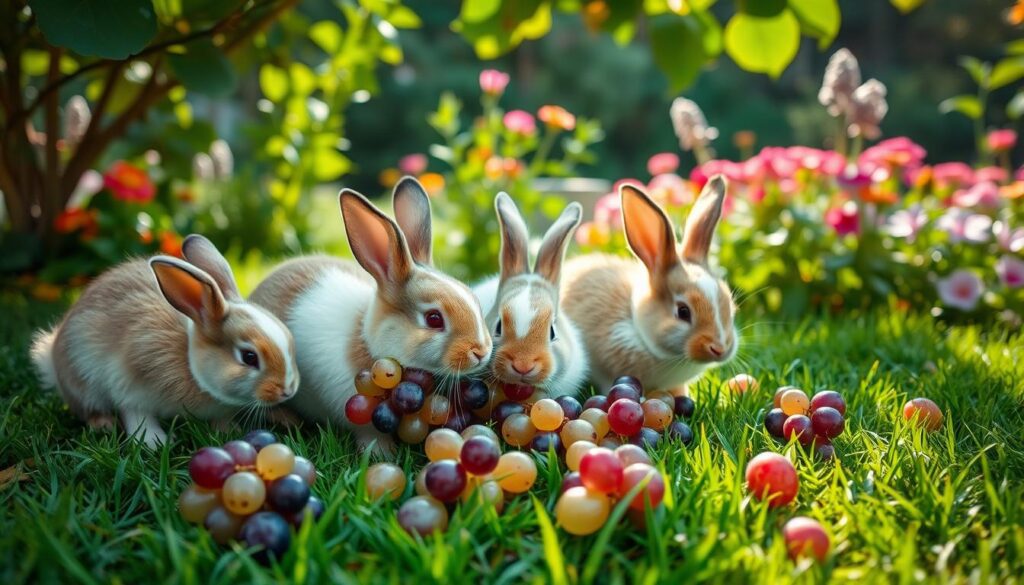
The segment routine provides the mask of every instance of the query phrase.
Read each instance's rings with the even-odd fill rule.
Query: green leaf
[[[531,496],[541,534],[545,559],[551,575],[551,582],[557,585],[566,585],[568,581],[563,556],[553,524],[543,505],[535,496]]]
[[[459,33],[472,44],[478,57],[482,59],[493,59],[518,46],[523,40],[541,38],[551,29],[551,4],[540,0],[509,0],[501,3],[500,9],[483,21],[470,21],[459,19],[452,23],[452,29]]]
[[[901,13],[906,14],[912,11],[924,3],[925,0],[891,0],[891,2]]]
[[[677,93],[693,83],[708,58],[705,51],[704,38],[705,32],[700,22],[694,16],[680,16],[666,14],[652,18],[651,47],[655,64],[668,77],[672,93]]]
[[[789,0],[788,5],[799,21],[802,29],[808,36],[817,37],[819,49],[824,50],[833,42],[840,28],[841,15],[837,0]]]
[[[333,55],[341,49],[342,33],[340,26],[336,22],[326,20],[315,23],[309,30],[309,36],[317,45],[327,53]]]
[[[986,86],[991,69],[989,64],[981,61],[973,57],[967,56],[963,56],[957,61],[970,75],[978,86]]]
[[[1017,39],[1019,40],[1012,41],[1006,44],[1005,48],[1007,54],[1012,55],[1020,55],[1024,54],[1024,39]]]
[[[459,16],[459,20],[473,23],[485,21],[495,16],[501,6],[501,0],[463,0]]]
[[[729,21],[725,28],[725,50],[729,55],[742,69],[753,72],[765,73],[776,79],[782,73],[796,55],[799,48],[800,32],[799,22],[790,9],[785,9],[773,17],[764,18],[741,12],[736,13]]]
[[[277,103],[284,99],[289,90],[288,74],[282,69],[274,65],[266,64],[260,68],[259,79],[261,90],[266,98],[273,102]]]
[[[981,103],[976,96],[969,95],[960,95],[945,100],[939,104],[939,110],[941,113],[958,112],[973,120],[979,119],[982,116],[983,108]]]
[[[342,175],[348,173],[351,169],[352,165],[350,160],[340,153],[332,149],[319,149],[313,152],[312,161],[312,168],[314,177],[319,181],[330,181],[338,179]]]
[[[993,66],[989,81],[989,90],[992,91],[1015,82],[1024,76],[1024,56],[1007,57],[999,61]]]
[[[189,90],[215,97],[224,97],[233,93],[237,84],[237,77],[234,69],[224,53],[207,40],[194,41],[185,46],[186,50],[185,54],[169,54],[168,59],[171,68],[182,83]]]
[[[1012,120],[1017,120],[1024,116],[1024,91],[1020,91],[1010,100],[1006,107],[1007,116]]]
[[[241,3],[236,0],[180,0],[180,13],[193,25],[201,23],[212,23],[220,20],[236,10]]]
[[[397,5],[389,13],[387,19],[394,27],[402,29],[415,29],[422,27],[422,22],[419,16],[411,9],[402,5]]]
[[[157,21],[151,0],[32,0],[30,6],[47,41],[53,45],[66,48],[81,55],[122,60],[141,51],[157,33]]]

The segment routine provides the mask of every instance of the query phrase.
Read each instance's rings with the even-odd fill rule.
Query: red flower
[[[111,165],[110,169],[104,174],[104,187],[110,190],[116,198],[125,201],[132,201],[144,203],[152,200],[155,194],[155,186],[148,175],[146,171],[125,161],[117,161]]]
[[[69,234],[80,230],[82,239],[89,240],[95,237],[98,233],[98,225],[95,210],[88,210],[77,208],[65,210],[54,219],[54,229],[61,234]]]
[[[988,147],[994,152],[1002,152],[1012,150],[1016,144],[1017,138],[1017,133],[1011,129],[992,130],[987,136]]]
[[[160,250],[162,254],[178,257],[182,257],[182,237],[171,231],[162,231],[160,234]]]
[[[852,201],[848,201],[841,205],[830,209],[826,212],[825,219],[828,224],[833,227],[839,236],[844,236],[850,234],[858,234],[860,230],[858,211],[856,204]]]

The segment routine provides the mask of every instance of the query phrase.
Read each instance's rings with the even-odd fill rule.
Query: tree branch
[[[58,93],[54,92],[47,98],[44,118],[45,128],[44,158],[45,164],[41,197],[42,222],[40,228],[45,231],[49,227],[45,224],[52,222],[63,207],[59,193],[60,177],[60,162],[57,148],[61,133],[60,128],[59,114]],[[56,79],[60,74],[60,62],[62,50],[58,48],[50,48],[49,54],[48,79]]]

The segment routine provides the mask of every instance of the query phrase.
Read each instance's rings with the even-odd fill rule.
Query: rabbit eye
[[[424,315],[425,323],[428,328],[441,331],[445,330],[445,321],[440,311],[435,309],[427,311]]]
[[[678,319],[691,324],[692,318],[691,311],[689,307],[685,304],[679,304],[677,308],[677,315],[676,315]]]
[[[241,363],[252,368],[259,368],[259,358],[257,353],[250,349],[239,349],[239,359]]]
[[[552,323],[550,327],[550,331],[549,336],[551,341],[555,341],[556,339],[556,332],[554,324]]]
[[[500,317],[496,325],[495,331],[495,335],[496,337],[501,336],[502,332],[502,321]]]

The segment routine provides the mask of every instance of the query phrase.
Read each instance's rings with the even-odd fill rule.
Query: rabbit
[[[251,407],[276,405],[294,396],[300,383],[292,336],[282,323],[266,311],[242,300],[228,263],[209,240],[196,234],[185,238],[181,249],[188,262],[167,256],[129,260],[105,272],[89,285],[56,328],[36,334],[30,354],[40,378],[47,386],[58,388],[72,412],[94,427],[114,427],[117,414],[126,432],[137,433],[147,446],[156,447],[168,439],[158,419],[189,413],[208,420],[226,422],[232,414]]]
[[[375,451],[389,452],[394,442],[368,425],[351,425],[345,415],[345,402],[356,393],[354,378],[359,371],[370,367],[376,358],[395,357],[403,366],[428,370],[439,376],[440,386],[453,383],[458,376],[474,374],[486,367],[493,347],[479,304],[468,287],[432,267],[431,212],[428,195],[416,180],[407,176],[396,184],[393,195],[396,223],[357,192],[344,188],[338,197],[354,262],[323,256],[302,257],[288,261],[271,273],[249,298],[267,308],[287,324],[296,338],[298,364],[303,380],[303,391],[289,404],[303,419],[329,423],[352,429],[361,448],[366,449],[376,440]]]
[[[525,222],[513,201],[506,193],[500,193],[494,201],[501,232],[500,275],[489,278],[475,287],[490,326],[495,347],[490,373],[497,382],[536,386],[550,397],[575,394],[587,377],[587,358],[578,328],[561,308],[559,301],[560,273],[568,244],[582,218],[582,209],[579,203],[570,203],[544,236],[532,272],[529,263],[529,236]]]
[[[710,178],[688,215],[680,253],[672,223],[664,211],[639,188],[625,183],[620,189],[625,235],[636,260],[600,254],[579,256],[568,262],[563,271],[563,309],[582,331],[591,364],[591,380],[606,392],[616,377],[627,374],[639,378],[646,388],[685,392],[685,385],[709,368],[732,359],[738,349],[738,334],[733,320],[737,308],[728,285],[710,270],[708,258],[714,232],[721,216],[727,185],[721,174]]]

